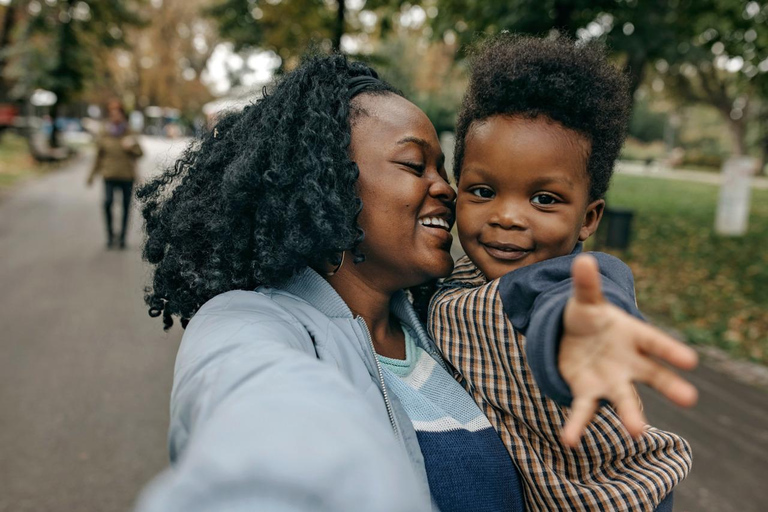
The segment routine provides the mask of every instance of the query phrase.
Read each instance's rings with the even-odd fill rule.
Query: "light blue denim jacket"
[[[253,291],[232,291],[217,296],[205,304],[188,324],[177,356],[172,394],[169,443],[172,465],[143,491],[136,509],[142,512],[222,510],[231,511],[425,511],[433,509],[423,460],[414,429],[398,400],[385,389],[368,330],[362,318],[356,318],[335,290],[317,273],[307,268],[280,289],[263,287]],[[417,343],[439,362],[445,364],[402,291],[393,298],[393,312],[418,335]]]
[[[193,512],[205,510],[248,511],[425,511],[433,509],[422,455],[412,424],[395,396],[385,388],[366,323],[355,315],[327,281],[311,269],[306,269],[279,289],[262,287],[254,291],[232,291],[217,296],[205,304],[188,324],[177,357],[171,401],[169,444],[172,466],[147,486],[136,507],[139,512]],[[560,319],[570,293],[568,258],[557,258],[507,274],[501,284],[512,302],[503,304],[513,322],[528,325],[526,349],[531,369],[540,387],[550,396],[570,400],[570,391],[557,370]],[[393,297],[392,310],[417,336],[417,343],[445,367],[443,360],[402,291]],[[603,284],[607,300],[633,312],[634,303],[629,268],[618,269],[629,284],[625,287],[612,285],[604,275]]]

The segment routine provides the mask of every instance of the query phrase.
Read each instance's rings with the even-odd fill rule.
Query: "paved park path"
[[[140,221],[135,214],[127,251],[106,251],[100,201],[103,193],[100,182],[88,190],[84,185],[92,155],[86,154],[61,169],[18,188],[0,198],[0,512],[113,512],[129,510],[141,486],[167,464],[166,435],[168,420],[168,402],[174,358],[180,336],[179,329],[165,335],[159,320],[149,318],[141,300],[147,271],[140,258]],[[158,162],[172,154],[166,141],[148,139],[142,142],[148,155],[140,162],[143,175],[155,170]]]
[[[142,287],[148,271],[139,258],[139,218],[135,215],[128,251],[105,251],[100,205],[102,189],[83,187],[91,155],[87,154],[58,171],[21,186],[0,198],[0,512],[121,512],[129,509],[142,485],[167,464],[165,440],[168,417],[168,401],[174,356],[180,335],[178,328],[165,335],[158,320],[149,318],[142,304]],[[677,431],[692,442],[695,458],[693,475],[676,491],[676,512],[755,512],[767,510],[768,494],[768,391],[739,383],[705,365],[690,376],[701,392],[700,406],[690,411],[677,410],[653,394],[646,394],[646,411],[654,425]],[[179,151],[160,139],[143,139],[142,173],[148,175]]]
[[[616,166],[616,172],[619,174],[643,176],[655,178],[694,182],[707,184],[718,185],[722,182],[722,174],[719,172],[711,171],[680,169],[673,169],[657,164],[647,165],[641,162],[633,161],[619,161]],[[768,189],[768,177],[762,176],[754,176],[751,181],[751,187],[754,189]]]

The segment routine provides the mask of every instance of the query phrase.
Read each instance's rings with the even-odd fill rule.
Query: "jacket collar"
[[[281,286],[283,290],[302,298],[328,317],[353,319],[354,315],[347,304],[330,284],[317,272],[307,266],[295,276]],[[404,291],[399,291],[392,297],[391,309],[398,318],[421,335],[423,329],[416,313],[406,295]]]
[[[352,320],[355,316],[342,298],[328,282],[317,272],[311,268],[306,267],[282,286],[283,290],[293,294],[306,301],[322,313],[331,318],[344,318]],[[417,344],[437,359],[440,364],[444,364],[442,358],[434,344],[427,334],[405,292],[401,290],[392,297],[391,311],[407,326],[411,329],[416,336]]]
[[[286,291],[302,298],[328,317],[337,318],[354,318],[353,313],[344,301],[331,285],[318,273],[313,269],[306,267],[295,276],[285,283],[281,288]]]

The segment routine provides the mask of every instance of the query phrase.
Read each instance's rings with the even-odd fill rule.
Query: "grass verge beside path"
[[[0,190],[8,187],[23,179],[46,172],[57,166],[59,164],[50,163],[46,164],[38,163],[30,155],[26,139],[15,133],[5,132],[0,139]]]
[[[748,233],[742,237],[723,237],[715,235],[713,227],[719,188],[714,185],[640,177],[616,175],[606,201],[613,207],[626,207],[634,210],[633,236],[629,251],[614,254],[628,263],[634,272],[640,309],[659,321],[683,332],[692,343],[719,346],[734,356],[768,364],[768,190],[753,190]]]

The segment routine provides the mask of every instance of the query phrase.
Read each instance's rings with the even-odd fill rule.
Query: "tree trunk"
[[[0,29],[0,50],[2,50],[9,46],[10,40],[10,35],[16,15],[16,5],[12,3],[6,7],[2,26]]]
[[[555,15],[552,26],[562,34],[573,38],[576,34],[573,20],[574,6],[572,1],[556,1],[554,8]]]
[[[760,160],[758,165],[757,174],[762,175],[768,175],[768,150],[768,103],[761,106],[760,114],[758,117],[758,127],[760,130],[761,136],[759,140]]]
[[[341,53],[341,39],[344,34],[345,16],[345,0],[337,0],[338,2],[337,15],[334,32],[334,36],[333,47]]]
[[[6,7],[6,8],[2,26],[0,29],[0,102],[8,100],[8,95],[9,85],[4,78],[4,72],[6,64],[6,59],[4,55],[4,50],[10,46],[10,41],[11,33],[16,14],[16,5],[12,3]]]
[[[67,96],[70,91],[61,85],[61,78],[69,74],[67,59],[69,47],[68,43],[72,38],[71,30],[73,30],[71,22],[67,21],[60,21],[58,56],[58,60],[57,67],[54,73],[59,79],[56,87],[51,89],[57,96],[56,103],[52,105],[50,110],[52,127],[49,144],[51,148],[58,148],[58,132],[56,124],[56,119],[59,110],[59,106],[63,104],[68,100]],[[71,13],[71,8],[72,0],[66,0],[62,8],[62,12]]]
[[[746,141],[746,125],[743,118],[736,120],[732,119],[729,112],[727,115],[727,119],[732,142],[732,152],[734,156],[744,156],[747,154]]]

